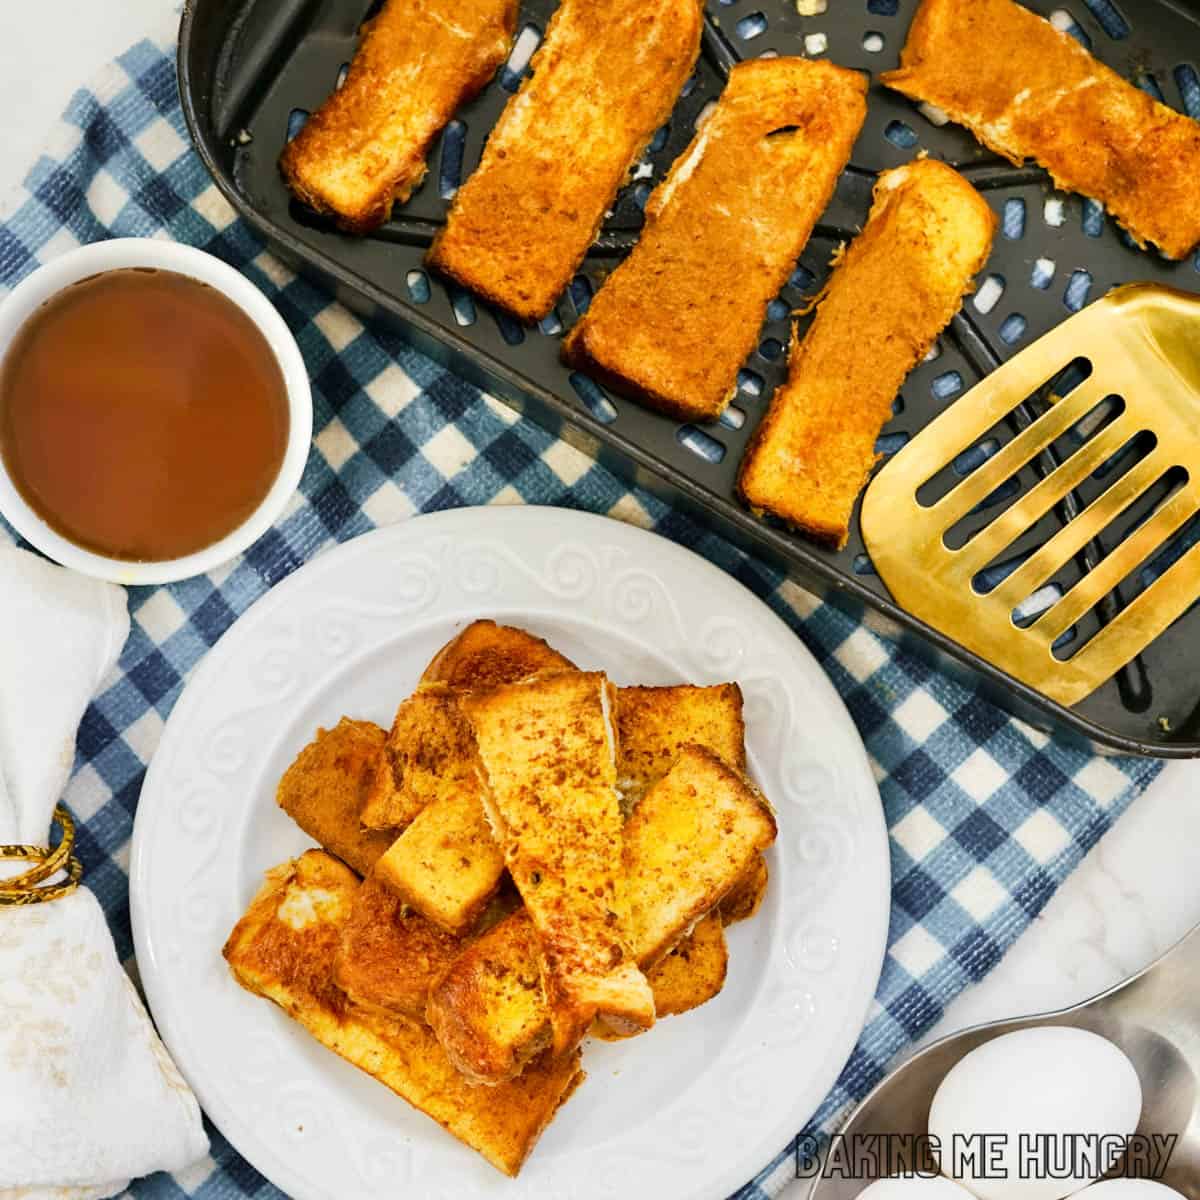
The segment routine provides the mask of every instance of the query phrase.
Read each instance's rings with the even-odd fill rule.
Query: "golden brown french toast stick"
[[[517,627],[501,625],[490,619],[479,619],[467,626],[441,649],[429,663],[420,681],[422,685],[440,685],[457,690],[476,690],[513,682],[542,671],[574,669],[574,664],[542,639]]]
[[[707,748],[732,767],[744,772],[746,762],[742,692],[736,682],[708,686],[682,685],[625,687],[618,689],[616,715],[618,738],[618,784],[632,809],[650,787],[670,770],[684,745],[695,744]]]
[[[429,1028],[403,1019],[389,1019],[354,1007],[333,982],[334,963],[359,885],[352,872],[322,851],[312,851],[274,869],[225,944],[224,954],[237,981],[247,990],[272,1000],[328,1048],[371,1075],[509,1175],[516,1175],[544,1128],[583,1077],[577,1053],[557,1060],[542,1059],[530,1065],[519,1079],[488,1089],[472,1087],[447,1059]]]
[[[482,806],[478,782],[431,802],[379,860],[375,869],[381,880],[403,901],[441,929],[457,935],[467,933],[498,889],[504,872],[504,856],[495,841]]]
[[[458,712],[456,698],[448,689],[436,685],[419,689],[400,704],[380,756],[379,766],[365,800],[360,820],[364,828],[399,832],[407,828],[428,805],[445,795],[456,791],[474,777],[473,742],[469,728]]]
[[[722,922],[726,926],[750,919],[757,914],[765,897],[769,883],[769,868],[764,858],[760,854],[752,865],[743,875],[721,902],[720,911]]]
[[[393,842],[390,834],[363,830],[359,824],[363,804],[373,785],[386,734],[374,723],[343,718],[333,730],[319,729],[316,738],[304,748],[282,777],[277,789],[277,803],[312,838],[359,873],[365,875]]]
[[[372,869],[354,895],[350,914],[342,930],[341,942],[334,964],[334,981],[358,1007],[389,1016],[404,1016],[423,1023],[430,987],[462,950],[464,942],[433,925],[418,913],[411,910],[378,878],[378,868]]]
[[[728,967],[728,953],[720,915],[714,912],[699,921],[691,933],[679,942],[671,952],[646,973],[654,993],[658,1017],[682,1014],[696,1008],[717,996],[723,988]]]
[[[685,746],[673,768],[647,793],[626,824],[623,853],[627,882],[627,938],[638,963],[647,969],[659,962],[700,918],[714,909],[776,838],[777,826],[770,806],[745,777],[702,746]]]
[[[462,706],[473,727],[485,780],[483,802],[491,825],[537,931],[544,963],[544,980],[553,1010],[556,1050],[574,1045],[596,1015],[640,1029],[654,1024],[653,995],[623,940],[622,820],[616,786],[615,736],[610,721],[614,689],[600,673],[554,673],[464,696]]]
[[[867,224],[837,264],[813,322],[802,342],[793,333],[788,380],[777,390],[740,466],[739,492],[753,510],[773,513],[819,541],[839,547],[846,543],[854,503],[876,461],[875,442],[907,374],[925,356],[940,331],[949,323],[988,255],[997,222],[990,208],[976,190],[949,166],[924,158],[881,175]]]
[[[720,417],[736,389],[737,372],[756,343],[768,304],[785,284],[821,213],[827,206],[866,115],[866,80],[862,74],[822,61],[783,57],[742,62],[733,68],[716,107],[646,204],[646,225],[630,256],[610,275],[564,343],[565,360],[619,392],[684,421],[708,421]]]
[[[466,947],[431,986],[426,1017],[452,1063],[473,1083],[492,1084],[516,1077],[532,1059],[551,1045],[551,1022],[542,982],[540,951],[537,936],[527,911],[520,908]]]
[[[618,690],[617,717],[618,741],[618,781],[628,813],[634,809],[648,789],[670,770],[687,744],[697,745],[713,752],[721,761],[743,773],[746,768],[745,729],[742,692],[736,682],[707,686],[684,685],[626,687]],[[725,925],[753,916],[765,895],[769,869],[759,854],[721,905]],[[683,956],[673,965],[672,981],[682,981],[693,957]],[[715,955],[694,956],[702,972],[709,970]],[[654,988],[655,978],[648,976]]]
[[[526,321],[546,315],[570,280],[598,232],[605,213],[638,156],[667,117],[698,56],[702,14],[697,0],[563,0],[548,24],[544,41],[531,63],[532,74],[506,108],[490,136],[478,167],[458,192],[447,219],[428,256],[430,266]]]
[[[394,202],[404,202],[425,175],[427,148],[458,107],[486,84],[509,52],[519,0],[388,0],[379,15],[364,26],[361,42],[342,87],[331,94],[284,150],[279,165],[288,187],[301,201],[319,213],[333,216],[340,227],[352,233],[367,233],[387,220]]]
[[[1139,243],[1152,242],[1171,258],[1183,258],[1200,240],[1200,208],[1195,199],[1195,180],[1200,174],[1200,124],[1160,103],[1098,61],[1073,38],[1012,0],[925,0],[914,18],[899,69],[882,75],[882,83],[914,99],[933,104],[973,132],[989,148],[1018,164],[1031,157],[1047,168],[1058,186],[1100,200]]]

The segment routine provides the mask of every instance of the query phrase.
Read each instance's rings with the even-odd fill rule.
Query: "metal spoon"
[[[1168,1169],[1160,1180],[1193,1200],[1200,1200],[1200,929],[1199,925],[1145,970],[1088,1001],[1057,1012],[985,1024],[950,1035],[921,1051],[887,1076],[854,1110],[841,1131],[850,1143],[859,1135],[924,1135],[934,1093],[944,1077],[968,1052],[1000,1035],[1035,1026],[1073,1026],[1097,1033],[1118,1045],[1135,1065],[1144,1095],[1139,1134],[1179,1134]],[[852,1200],[874,1180],[815,1177],[807,1200]]]

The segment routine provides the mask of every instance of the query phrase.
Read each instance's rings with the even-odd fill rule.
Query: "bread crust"
[[[479,165],[459,191],[426,259],[431,267],[525,321],[536,321],[551,309],[584,258],[631,167],[670,112],[698,57],[702,19],[698,0],[563,0],[550,20],[543,43],[532,60],[531,72],[492,130]]]
[[[854,504],[876,462],[875,443],[908,373],[919,363],[956,312],[989,254],[997,220],[982,196],[952,168],[930,159],[921,159],[880,175],[867,225],[837,263],[803,341],[793,332],[787,381],[777,389],[741,463],[737,488],[752,510],[774,514],[819,541],[838,548],[846,544]]]
[[[488,82],[510,50],[519,0],[389,0],[377,17],[363,27],[361,41],[344,82],[312,115],[281,155],[280,170],[290,190],[313,211],[333,217],[340,229],[357,234],[366,234],[388,220],[394,203],[405,201],[425,175],[428,146],[460,106]]]

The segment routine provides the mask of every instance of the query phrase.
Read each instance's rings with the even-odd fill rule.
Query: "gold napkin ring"
[[[0,906],[15,906],[35,904],[55,900],[70,894],[78,887],[82,874],[82,865],[72,853],[75,839],[75,823],[62,805],[55,809],[54,819],[62,829],[62,839],[55,849],[25,845],[0,845],[0,859],[33,861],[36,865],[14,878],[0,879]],[[63,870],[68,878],[63,882],[52,885],[43,882]]]

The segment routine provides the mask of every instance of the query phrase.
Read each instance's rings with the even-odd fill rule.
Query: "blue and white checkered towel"
[[[20,193],[0,212],[0,283],[10,287],[39,263],[81,242],[116,236],[160,236],[199,246],[237,266],[276,303],[297,337],[313,379],[315,441],[299,494],[282,520],[241,559],[210,576],[162,588],[131,590],[134,628],[117,670],[83,720],[75,774],[65,799],[81,822],[78,844],[87,883],[104,905],[122,960],[133,966],[126,874],[132,825],[144,773],[169,713],[191,671],[237,616],[274,584],[328,545],[417,513],[468,504],[526,502],[583,508],[651,527],[717,563],[747,585],[790,624],[828,671],[857,723],[874,764],[891,832],[894,885],[889,949],[874,1006],[859,1044],[811,1126],[818,1131],[880,1079],[892,1057],[931,1026],[958,991],[987,974],[1086,853],[1157,773],[1156,763],[1094,758],[1036,734],[643,492],[628,490],[606,471],[386,333],[370,331],[322,291],[285,269],[235,216],[190,149],[178,97],[170,36],[128,50],[90,89],[78,92]],[[134,1186],[137,1197],[240,1197],[277,1194],[213,1129],[213,1157],[180,1178],[155,1177]],[[758,1200],[780,1189],[791,1173],[788,1154],[784,1153],[738,1196]]]

